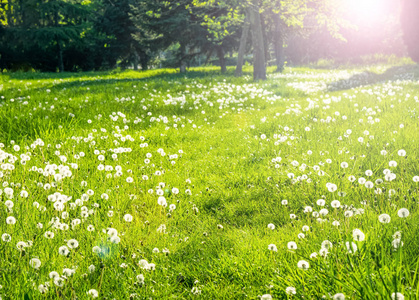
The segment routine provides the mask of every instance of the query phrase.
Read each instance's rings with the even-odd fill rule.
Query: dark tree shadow
[[[106,77],[107,72],[99,73],[37,73],[33,74],[32,80],[69,78],[74,76],[74,80],[50,81],[45,85],[34,87],[29,90],[19,89],[4,82],[5,87],[4,91],[8,92],[7,99],[0,99],[0,103],[5,102],[12,97],[17,99],[30,93],[32,100],[49,101],[56,96],[62,99],[71,98],[75,92],[80,99],[87,95],[92,100],[87,104],[81,106],[80,102],[64,101],[66,110],[57,109],[48,113],[48,119],[44,118],[46,113],[42,110],[31,111],[31,118],[20,115],[18,119],[8,118],[0,114],[0,141],[7,142],[11,140],[25,140],[32,141],[42,133],[44,137],[49,135],[56,136],[58,131],[58,125],[62,125],[64,130],[70,130],[74,127],[82,128],[87,125],[69,116],[69,112],[79,115],[88,107],[94,113],[109,114],[114,111],[115,107],[109,99],[114,99],[116,85],[122,88],[117,93],[121,95],[131,95],[132,88],[127,89],[127,83],[131,88],[131,83],[140,86],[147,83],[148,90],[166,90],[169,82],[171,91],[175,93],[183,90],[185,83],[191,85],[194,79],[204,79],[208,82],[217,82],[221,79],[226,79],[230,82],[243,82],[243,77],[235,77],[233,69],[222,75],[218,69],[211,70],[190,70],[185,73],[171,73],[149,74],[139,72],[138,77],[130,78],[123,78],[124,74],[120,72],[108,73],[112,76],[116,73],[116,77]],[[173,106],[169,109],[165,106],[154,107],[153,113],[159,115],[166,111],[172,115],[193,116],[194,111],[177,106]],[[133,103],[128,102],[118,106],[118,110],[126,114],[137,111],[141,111],[142,103],[138,101]],[[9,73],[7,78],[20,79],[28,79],[28,74]],[[108,105],[103,105],[102,101],[108,101]],[[51,93],[47,94],[46,89],[50,89]],[[142,93],[149,93],[145,91],[139,89]],[[60,107],[60,101],[55,105]],[[252,81],[250,75],[248,80]]]
[[[131,82],[135,83],[148,82],[160,83],[170,81],[183,81],[184,79],[205,78],[208,80],[219,77],[226,78],[232,81],[240,81],[242,77],[235,77],[233,69],[229,68],[226,73],[221,73],[218,69],[202,70],[197,70],[191,69],[184,73],[176,72],[165,72],[165,70],[156,73],[138,71],[137,76],[129,77],[124,77],[124,71],[94,72],[72,73],[68,72],[60,73],[28,73],[20,72],[4,74],[3,77],[3,91],[13,88],[7,84],[7,80],[11,79],[30,80],[36,80],[65,79],[61,82],[50,82],[38,88],[32,89],[35,92],[48,88],[52,90],[84,86],[94,87],[97,86],[103,86],[109,84],[127,83]],[[250,72],[243,72],[243,75],[250,75]]]
[[[64,72],[60,73],[54,72],[18,72],[0,73],[0,75],[7,79],[28,80],[68,79],[73,79],[82,81],[97,77],[100,80],[118,80],[118,76],[124,77],[124,73],[131,71],[130,75],[136,73],[137,75],[130,78],[120,78],[124,81],[134,81],[143,79],[158,78],[173,78],[186,77],[190,78],[199,77],[207,75],[222,75],[219,69],[217,68],[203,70],[199,70],[203,68],[192,68],[181,74],[177,69],[154,69],[145,71],[121,70],[98,71],[76,72]],[[228,68],[227,72],[222,74],[228,76],[234,76],[234,68]],[[251,72],[247,71],[242,73],[251,75]]]
[[[367,71],[360,73],[354,75],[349,78],[336,81],[328,84],[326,89],[329,91],[337,91],[346,90],[354,88],[392,81],[403,80],[401,81],[410,80],[415,80],[419,79],[419,65],[404,65],[402,66],[397,66],[391,67],[381,74],[378,74],[373,72]]]

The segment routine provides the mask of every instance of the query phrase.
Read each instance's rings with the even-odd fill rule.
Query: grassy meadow
[[[415,65],[376,65],[344,69],[287,68],[284,73],[270,73],[268,81],[253,83],[250,71],[240,78],[233,77],[233,70],[221,76],[216,68],[193,69],[184,75],[168,70],[80,73],[3,73],[0,81],[0,299],[378,299],[419,299],[419,185],[419,71]]]

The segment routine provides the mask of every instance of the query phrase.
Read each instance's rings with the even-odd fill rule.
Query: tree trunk
[[[62,47],[60,42],[61,41],[57,40],[57,44],[58,58],[58,66],[59,72],[64,72],[63,55]]]
[[[56,36],[57,49],[58,59],[58,66],[59,72],[63,72],[64,71],[63,56],[62,46],[60,42],[60,39]],[[55,27],[58,27],[59,25],[59,18],[58,11],[56,11],[54,15],[54,23]]]
[[[140,51],[139,53],[140,59],[140,63],[142,71],[143,70],[147,70],[148,68],[149,57],[148,56],[145,52],[146,51]]]
[[[284,59],[284,50],[283,43],[284,45],[283,35],[281,31],[281,27],[282,23],[279,13],[274,16],[275,20],[275,24],[274,41],[274,49],[275,53],[276,65],[277,67],[276,72],[282,72],[284,69],[284,64],[285,60]]]
[[[213,52],[213,48],[212,47],[207,55],[205,62],[205,64],[206,66],[209,62],[212,56]]]
[[[238,55],[237,64],[235,72],[235,76],[241,76],[242,74],[242,66],[243,66],[245,50],[248,37],[249,33],[250,24],[249,23],[249,17],[247,12],[246,14],[246,18],[245,18],[242,30],[242,35],[241,35],[239,48]]]
[[[217,55],[219,59],[221,69],[221,73],[225,73],[227,71],[225,55],[224,50],[221,45],[218,47],[217,48]]]
[[[266,26],[264,14],[260,14],[261,21],[261,25],[263,36],[263,41],[265,57],[265,65],[267,65],[270,59],[269,48],[269,43],[267,35],[267,31]]]
[[[138,69],[138,54],[136,50],[134,48],[133,51],[133,68],[136,72]]]
[[[180,73],[185,73],[186,71],[187,66],[185,56],[186,58],[186,46],[183,44],[181,44],[180,47],[180,58],[179,65],[180,63],[179,69],[180,67]]]
[[[250,21],[252,33],[253,55],[253,78],[255,81],[260,80],[266,80],[266,66],[264,45],[260,14],[259,9],[258,0],[253,0],[249,10]]]

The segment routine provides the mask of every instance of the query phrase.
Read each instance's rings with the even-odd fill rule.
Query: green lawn
[[[419,211],[417,207],[419,177],[419,83],[417,66],[383,66],[334,70],[288,68],[283,74],[271,73],[267,82],[252,83],[250,69],[243,78],[234,78],[232,70],[221,76],[216,68],[199,68],[182,75],[170,70],[51,74],[29,73],[4,73],[0,78],[0,299],[89,299],[97,296],[101,299],[271,299],[359,299],[419,299]]]

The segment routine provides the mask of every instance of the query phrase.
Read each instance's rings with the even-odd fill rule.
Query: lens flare
[[[358,25],[371,24],[378,23],[384,18],[388,15],[388,11],[389,5],[388,1],[384,0],[349,0],[345,2],[344,8],[348,19],[354,22]]]

